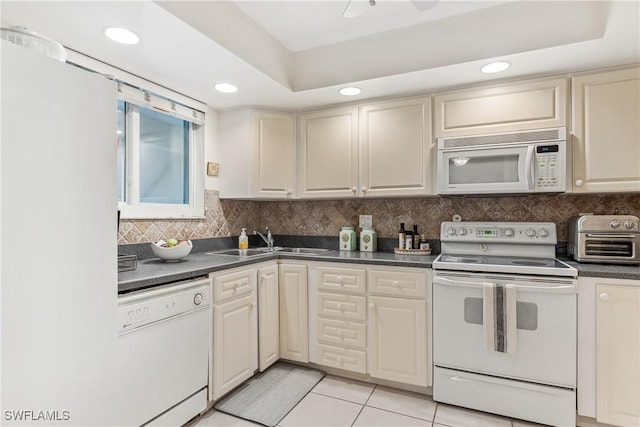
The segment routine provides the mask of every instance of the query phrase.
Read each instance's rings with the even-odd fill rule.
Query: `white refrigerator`
[[[38,54],[3,40],[1,45],[0,238],[0,316],[1,320],[0,363],[0,425],[111,426],[117,424],[116,375],[117,238],[116,221],[116,85],[105,78]]]

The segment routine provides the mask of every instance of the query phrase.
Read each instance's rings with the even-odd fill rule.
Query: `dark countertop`
[[[243,258],[238,256],[214,255],[203,252],[192,253],[179,262],[164,262],[156,258],[144,259],[138,261],[136,270],[118,273],[118,293],[121,294],[169,283],[205,276],[212,272],[278,259],[285,259],[307,261],[354,263],[406,267],[431,268],[433,261],[438,255],[397,255],[391,252],[361,252],[357,251],[349,252],[333,250],[320,254],[297,254],[277,252]],[[630,266],[583,263],[562,259],[577,269],[579,277],[603,277],[623,279],[640,280],[640,266]]]

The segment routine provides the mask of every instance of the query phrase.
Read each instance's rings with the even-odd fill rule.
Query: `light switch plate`
[[[359,218],[359,225],[361,228],[364,227],[372,227],[372,215],[360,215]]]
[[[210,176],[218,176],[219,172],[219,163],[209,162],[207,164],[207,175]]]

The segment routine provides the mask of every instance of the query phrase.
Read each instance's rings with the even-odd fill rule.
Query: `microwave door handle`
[[[525,184],[527,189],[532,190],[534,189],[534,171],[533,154],[534,146],[528,146],[527,149],[525,163],[525,168],[526,168],[524,176],[525,178]]]

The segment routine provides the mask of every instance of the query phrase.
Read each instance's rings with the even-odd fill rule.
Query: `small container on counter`
[[[377,249],[377,234],[375,230],[371,227],[363,227],[363,228],[360,234],[360,252],[375,252]]]
[[[355,228],[352,226],[343,226],[340,232],[339,239],[339,249],[342,251],[352,251],[356,250],[357,244]]]
[[[430,249],[430,245],[424,234],[423,233],[420,237],[419,244],[419,249]]]

